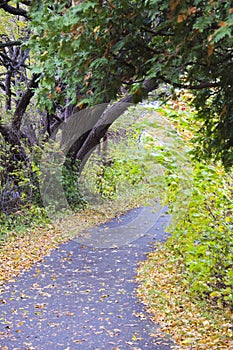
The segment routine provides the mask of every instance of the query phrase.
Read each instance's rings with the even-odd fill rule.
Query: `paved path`
[[[168,216],[161,211],[152,214],[142,208],[133,210],[119,220],[114,220],[107,225],[103,225],[91,231],[89,238],[80,237],[67,243],[61,245],[40,263],[36,264],[31,270],[23,273],[16,281],[7,285],[1,297],[2,303],[0,307],[0,349],[39,350],[52,350],[56,349],[69,350],[78,349],[93,350],[104,349],[108,350],[125,349],[137,350],[151,349],[164,350],[173,349],[174,344],[164,335],[159,335],[159,328],[150,319],[143,306],[136,297],[136,291],[137,285],[134,278],[139,261],[145,259],[145,254],[153,249],[152,243],[156,240],[164,241],[167,234],[163,231],[168,221]],[[110,235],[108,239],[103,239],[103,232]],[[115,238],[120,231],[119,240]]]

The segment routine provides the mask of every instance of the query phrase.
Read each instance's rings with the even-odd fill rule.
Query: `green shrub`
[[[85,204],[85,201],[80,191],[78,186],[79,172],[79,163],[77,160],[74,162],[67,158],[62,168],[62,177],[61,181],[65,194],[67,200],[71,208],[75,210],[81,207]]]
[[[133,188],[143,182],[143,178],[145,174],[144,165],[137,158],[133,159],[128,159],[121,157],[117,157],[111,160],[109,165],[100,164],[100,165],[96,175],[96,181],[95,186],[96,192],[100,194],[103,198],[114,199],[118,196],[119,193],[125,189],[127,191],[131,188]]]
[[[174,225],[171,238],[168,243],[169,248],[181,262],[184,267],[185,278],[187,285],[191,292],[197,294],[201,297],[208,297],[212,298],[220,303],[232,305],[233,299],[233,236],[232,232],[233,224],[232,216],[233,212],[233,207],[232,194],[233,182],[231,176],[225,173],[221,166],[217,166],[200,163],[195,163],[193,173],[193,180],[190,199],[188,206],[179,219]]]
[[[226,172],[221,164],[217,164],[210,161],[201,160],[197,161],[195,158],[195,147],[196,131],[200,125],[200,122],[196,120],[196,112],[185,103],[181,101],[177,108],[168,105],[159,110],[175,124],[177,129],[183,136],[183,142],[187,144],[189,148],[189,161],[192,167],[192,172],[189,173],[188,184],[185,191],[187,194],[185,206],[181,196],[177,196],[177,190],[182,182],[180,175],[176,173],[174,186],[171,185],[171,177],[169,171],[164,172],[165,179],[163,191],[166,195],[167,203],[169,205],[173,220],[169,231],[173,234],[166,244],[175,259],[180,261],[184,276],[183,280],[191,294],[196,297],[203,298],[207,298],[221,306],[228,306],[233,307],[233,235],[232,231],[233,227],[233,202],[232,198],[233,180],[230,172]],[[170,153],[169,159],[170,161],[175,158]],[[163,165],[168,169],[169,161],[167,165],[163,161]]]

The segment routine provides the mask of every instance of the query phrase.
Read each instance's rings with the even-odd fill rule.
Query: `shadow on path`
[[[137,285],[134,279],[139,261],[146,259],[146,253],[154,249],[153,242],[166,240],[167,234],[164,230],[169,220],[165,207],[155,213],[139,208],[129,212],[118,220],[114,220],[109,223],[93,229],[88,237],[83,236],[61,245],[41,262],[36,264],[30,271],[25,272],[14,282],[7,284],[1,297],[2,301],[0,317],[0,349],[41,350],[105,349],[110,350],[123,349],[139,350],[149,349],[166,350],[175,348],[175,344],[167,337],[159,333],[159,327],[151,321],[143,306],[136,296]],[[103,239],[103,231],[108,237]]]

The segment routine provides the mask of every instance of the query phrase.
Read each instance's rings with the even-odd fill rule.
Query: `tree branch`
[[[32,78],[28,85],[28,88],[25,90],[20,99],[15,110],[15,111],[12,123],[12,129],[15,130],[19,130],[21,125],[22,118],[25,111],[30,102],[30,101],[34,94],[34,89],[38,87],[39,83],[39,75],[37,74],[33,74]]]
[[[156,31],[156,27],[155,30],[151,29],[152,28],[147,28],[143,26],[142,25],[141,30],[142,30],[151,34],[155,36],[174,36],[174,32],[170,33],[168,29],[169,29],[171,28],[167,28],[163,29],[165,28]]]
[[[25,17],[27,20],[28,18],[27,11],[21,8],[16,8],[10,5],[8,5],[8,3],[4,1],[3,3],[0,3],[0,8],[1,8],[7,12],[14,15],[17,15]]]
[[[150,78],[152,79],[145,80],[142,87],[143,89],[143,93],[140,98],[139,94],[142,92],[137,91],[133,94],[128,95],[115,104],[104,112],[101,117],[94,126],[85,140],[83,144],[76,154],[76,158],[80,160],[80,161],[87,160],[88,155],[92,149],[93,149],[99,144],[101,139],[112,124],[116,119],[122,115],[129,106],[130,103],[138,102],[150,92],[154,90],[158,87],[158,82],[154,78]]]
[[[201,90],[205,88],[210,88],[219,87],[220,85],[220,83],[214,82],[203,82],[197,85],[194,85],[190,84],[190,85],[179,83],[172,82],[172,81],[166,78],[162,77],[159,78],[164,82],[174,86],[175,87],[183,89],[192,90]]]
[[[5,79],[5,86],[6,100],[5,109],[6,111],[11,110],[11,103],[12,99],[10,98],[12,98],[11,85],[12,71],[9,66]]]
[[[23,42],[18,40],[16,41],[1,42],[0,43],[0,49],[6,47],[11,47],[17,45],[21,45],[22,43]]]
[[[21,0],[21,3],[25,5],[30,6],[32,3],[32,1],[30,0]]]
[[[0,132],[1,134],[4,138],[6,142],[9,142],[9,129],[8,131],[7,127],[3,126],[0,121]]]
[[[5,85],[4,84],[0,82],[0,90],[1,88],[4,92],[6,90],[5,87]]]
[[[10,66],[13,72],[14,71],[18,70],[21,67],[26,67],[26,64],[24,63],[29,56],[29,49],[18,54],[18,60],[16,59],[16,55],[15,55],[12,57],[10,57],[6,54],[2,52],[0,52],[0,54],[2,65],[6,67],[7,68]]]

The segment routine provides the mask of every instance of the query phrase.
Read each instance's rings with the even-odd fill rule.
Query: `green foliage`
[[[0,194],[1,202],[0,215],[1,231],[0,236],[4,236],[8,231],[13,230],[20,231],[32,226],[45,224],[48,220],[44,209],[40,207],[41,203],[41,200],[38,183],[39,183],[40,170],[38,166],[38,160],[40,149],[34,148],[34,154],[31,154],[29,150],[25,146],[24,153],[22,147],[9,145],[0,140],[1,144],[0,159],[1,159],[0,176]]]
[[[70,159],[66,159],[66,161],[63,166],[62,169],[62,178],[61,182],[65,193],[66,198],[69,204],[72,209],[76,210],[82,207],[85,203],[85,201],[78,187],[79,171],[79,163],[77,160],[73,163]]]
[[[139,23],[146,23],[146,17],[144,20],[144,11],[145,5],[144,1],[134,2],[119,1],[117,4],[97,1],[91,1],[69,7],[66,6],[66,1],[60,1],[56,7],[51,1],[35,3],[31,10],[32,24],[32,30],[36,32],[32,37],[30,44],[36,57],[41,58],[33,71],[42,73],[40,103],[50,108],[52,104],[51,100],[63,100],[64,95],[69,95],[73,102],[77,102],[77,86],[79,87],[81,98],[87,97],[90,104],[108,102],[111,98],[116,97],[123,80],[127,80],[136,73],[138,65],[142,66],[144,58],[140,56],[140,51],[144,46],[143,37],[138,29]],[[62,82],[62,86],[68,86],[68,89],[64,90],[58,95],[54,89],[58,82]],[[134,33],[134,41],[131,40],[131,33]],[[130,59],[131,63],[127,64]]]
[[[15,233],[23,232],[27,232],[27,229],[35,227],[43,227],[47,225],[50,221],[44,208],[37,206],[39,205],[31,204],[30,205],[21,207],[16,211],[12,212],[6,216],[4,212],[0,212],[0,223],[1,227],[0,238],[0,242],[3,241],[9,232],[17,232]]]
[[[169,206],[172,213],[173,219],[171,227],[172,236],[168,241],[167,246],[172,254],[180,263],[183,268],[184,275],[183,280],[191,294],[203,298],[209,297],[213,302],[217,302],[220,307],[228,305],[232,307],[233,303],[233,246],[232,223],[233,206],[232,195],[233,182],[231,174],[226,173],[220,164],[214,164],[203,161],[197,161],[193,155],[192,137],[195,140],[195,133],[198,130],[199,124],[194,125],[195,116],[195,112],[186,105],[185,111],[183,108],[185,104],[181,103],[178,107],[175,103],[172,108],[169,106],[160,110],[175,123],[177,129],[183,134],[183,138],[188,144],[190,150],[190,154],[189,158],[192,166],[192,173],[189,174],[186,201],[184,206],[182,198],[177,196],[177,187],[180,183],[180,178],[176,176],[177,184],[170,186],[171,179],[169,173],[165,172],[167,185],[162,189],[167,195],[167,199],[170,201]],[[177,110],[173,107],[177,106]]]
[[[162,117],[152,109],[141,107],[132,108],[113,125],[109,133],[107,150],[103,153],[97,151],[91,158],[85,168],[81,179],[92,192],[99,194],[105,199],[115,200],[119,198],[144,198],[144,203],[150,205],[152,201],[159,202],[165,204],[172,202],[178,198],[183,207],[185,207],[188,199],[189,193],[186,191],[189,185],[188,177],[191,171],[187,158],[190,150],[184,143],[182,138],[167,119]],[[132,117],[138,120],[130,123]],[[169,191],[164,191],[165,188],[169,188]]]
[[[134,191],[136,186],[143,182],[144,171],[144,167],[141,160],[136,157],[134,158],[132,157],[129,159],[124,156],[127,156],[123,154],[123,157],[119,155],[110,160],[110,166],[100,165],[97,171],[96,186],[96,191],[104,198],[112,199],[116,199],[118,194],[125,189],[128,193],[129,189],[133,187]]]
[[[41,170],[39,165],[40,159],[41,149],[34,149],[34,154],[27,154],[28,159],[24,161],[19,161],[16,154],[20,154],[17,145],[7,153],[8,145],[5,145],[0,153],[2,166],[0,170],[1,185],[0,186],[1,208],[0,214],[1,234],[3,236],[11,230],[22,231],[29,227],[44,225],[49,222],[46,211],[41,202],[41,195],[39,185],[39,181],[41,181]],[[62,167],[61,182],[68,202],[71,208],[76,210],[84,205],[84,201],[78,188],[78,177],[79,175],[77,162],[73,164],[68,158]],[[11,158],[13,153],[15,159]],[[57,167],[57,163],[54,165]]]
[[[201,146],[198,150],[197,155],[199,159],[209,157],[222,160],[226,167],[232,165],[232,115],[233,111],[232,94],[232,80],[230,72],[232,71],[232,31],[233,29],[232,24],[233,12],[229,2],[216,1],[212,2],[208,1],[200,2],[198,1],[191,4],[187,1],[177,1],[167,5],[167,14],[170,27],[168,31],[171,35],[166,36],[167,47],[165,56],[163,48],[166,40],[161,40],[160,32],[164,29],[164,20],[155,28],[159,35],[154,37],[156,47],[161,50],[161,56],[155,56],[152,60],[151,75],[153,75],[154,68],[158,69],[158,62],[160,67],[160,75],[166,76],[166,80],[174,86],[184,86],[191,87],[195,96],[193,103],[197,109],[199,119],[204,121],[204,126],[200,129],[198,141]],[[155,5],[158,11],[164,5],[164,1],[156,1]],[[156,40],[158,36],[160,40]]]
[[[107,102],[119,95],[121,86],[130,91],[137,92],[134,101],[138,102],[142,96],[139,82],[146,78],[153,77],[159,82],[169,83],[174,87],[187,87],[194,91],[195,98],[193,102],[198,111],[198,117],[204,121],[198,140],[201,145],[197,153],[198,158],[211,157],[222,160],[227,167],[233,163],[232,151],[233,139],[232,115],[233,111],[232,92],[232,64],[233,12],[230,2],[224,1],[172,1],[168,0],[138,1],[98,1],[78,2],[68,7],[66,1],[60,1],[55,4],[48,0],[44,2],[35,2],[31,8],[31,27],[33,35],[29,43],[36,61],[33,71],[42,73],[39,95],[41,105],[51,109],[56,101],[63,104],[67,95],[71,98],[72,103],[82,104],[82,100],[90,104]],[[62,88],[56,90],[57,85]]]
[[[140,124],[135,124],[132,120],[132,116],[136,117],[137,110],[133,108],[112,125],[109,131],[107,145],[101,144],[102,151],[97,150],[91,157],[84,169],[81,178],[81,183],[93,193],[105,200],[116,200],[120,198],[138,198],[148,190],[147,175],[149,171],[149,167],[145,162],[145,151],[138,141],[141,130]]]
[[[16,40],[22,37],[23,33],[27,26],[27,23],[17,16],[12,15],[6,12],[1,8],[0,9],[1,22],[0,25],[0,31],[1,39],[12,38],[10,39]]]
[[[199,296],[209,295],[211,297],[222,300],[227,304],[232,305],[233,299],[232,279],[233,265],[233,251],[232,218],[233,205],[232,198],[232,178],[224,172],[221,168],[202,163],[196,163],[193,173],[193,180],[190,201],[180,220],[176,224],[172,238],[169,243],[171,248],[182,262],[187,270],[186,283],[192,292],[197,292]]]
[[[38,187],[39,169],[31,155],[22,150],[22,148],[16,145],[14,146],[9,146],[8,144],[4,144],[1,139],[2,144],[2,148],[0,154],[1,161],[0,176],[1,181],[0,185],[1,197],[1,210],[7,215],[12,211],[16,210],[20,207],[28,203],[29,197],[32,202],[36,203],[38,199]]]
[[[158,201],[162,204],[168,204],[172,220],[168,230],[173,234],[166,244],[170,252],[170,257],[178,262],[183,272],[183,281],[190,295],[196,298],[209,299],[220,307],[233,306],[233,246],[232,223],[233,205],[232,196],[233,182],[231,174],[225,172],[222,165],[204,161],[198,161],[195,157],[193,141],[196,137],[201,124],[197,117],[197,112],[187,103],[193,100],[191,94],[184,94],[179,102],[171,102],[159,108],[160,114],[156,114],[152,109],[138,108],[130,112],[134,114],[141,113],[141,117],[132,127],[132,148],[126,148],[124,142],[119,143],[118,150],[115,144],[111,151],[111,161],[108,166],[97,165],[97,190],[106,198],[117,199],[118,191],[123,183],[123,191],[130,196],[134,195],[133,187],[138,189],[146,194],[146,197]],[[129,182],[127,176],[133,168],[134,174],[130,174]]]
[[[83,206],[85,202],[78,187],[79,171],[79,160],[74,160],[64,155],[58,132],[57,139],[50,139],[49,142],[44,144],[42,156],[40,160],[40,172],[39,187],[43,202],[50,217],[54,215],[62,216],[72,209],[75,210]]]

